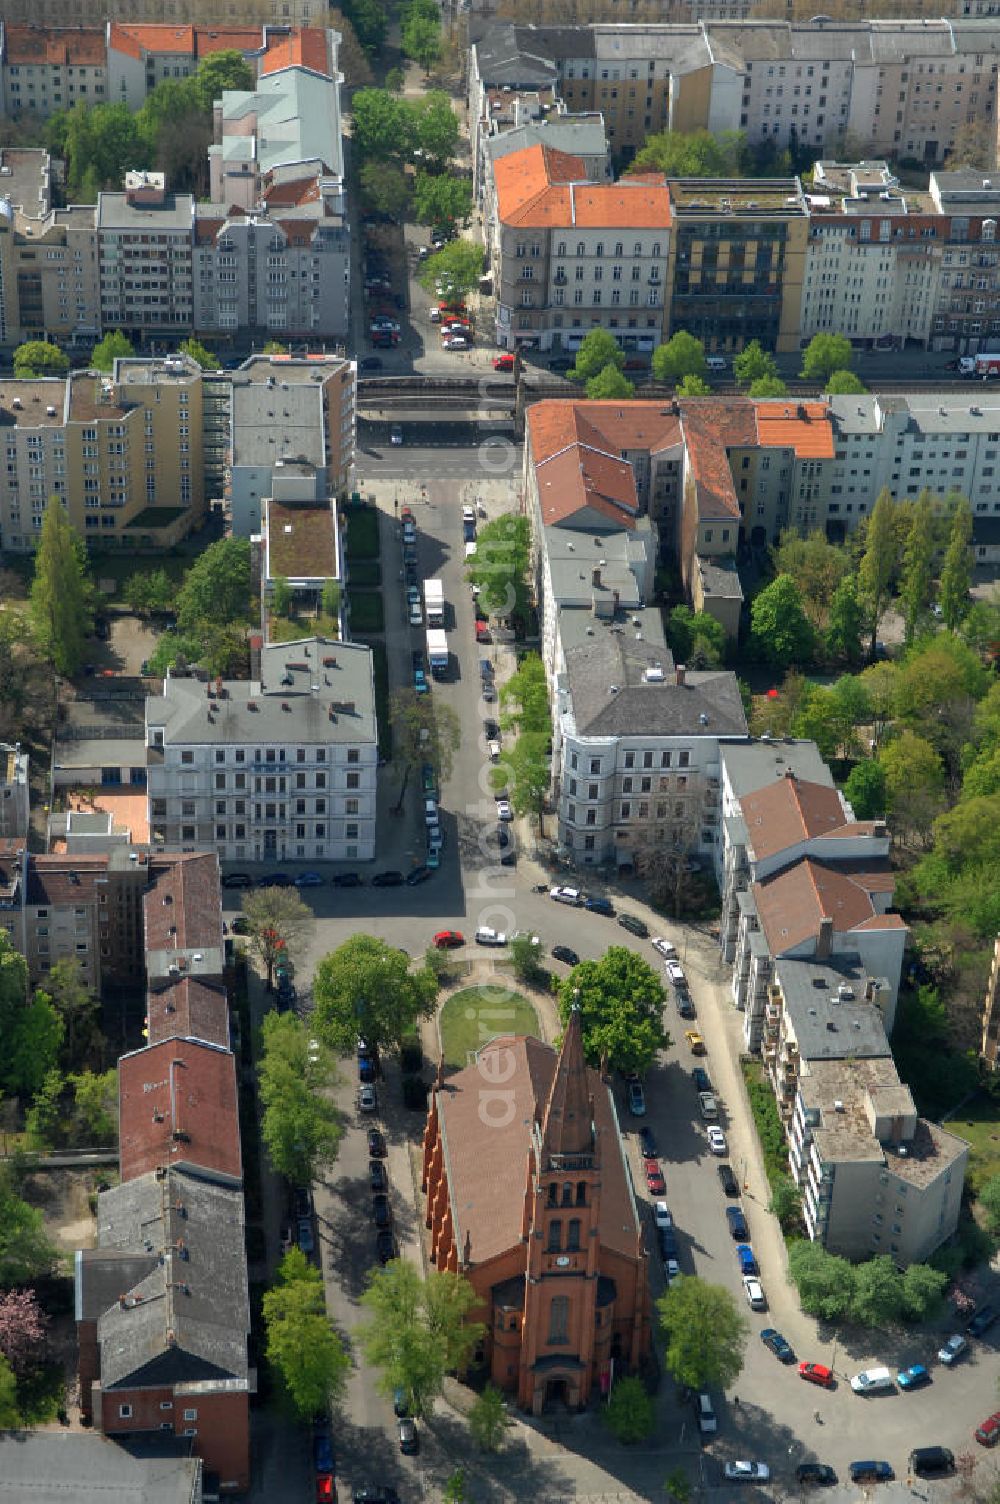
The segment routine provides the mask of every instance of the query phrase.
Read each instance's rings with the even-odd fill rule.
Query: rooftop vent
[[[645,682],[650,683],[663,683],[665,679],[663,668],[658,664],[653,664],[646,669],[643,676]]]
[[[839,1001],[849,1001],[855,998],[853,987],[846,983],[842,983],[838,985],[837,996]]]
[[[844,1102],[837,1098],[834,1102],[834,1110],[839,1113],[844,1113],[845,1109]]]
[[[51,417],[55,417],[57,412],[56,407],[52,405],[47,405],[46,410],[47,416]]]

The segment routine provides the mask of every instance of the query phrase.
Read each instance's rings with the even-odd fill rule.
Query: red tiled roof
[[[770,399],[765,401],[758,400],[754,403],[758,441],[762,446],[791,448],[799,458],[833,458],[835,453],[830,408],[823,402],[791,402],[785,399]]]
[[[138,59],[150,54],[175,54],[195,58],[195,29],[192,25],[139,24],[111,22],[110,48]]]
[[[230,1045],[228,1002],[224,989],[192,977],[184,977],[159,990],[150,990],[147,995],[147,1043],[153,1045],[172,1037],[192,1037],[228,1049]]]
[[[48,28],[31,25],[7,24],[4,29],[4,64],[32,64],[101,66],[107,62],[104,27],[87,28],[83,27]]]
[[[752,404],[743,400],[695,399],[682,402],[684,439],[696,490],[699,520],[740,518],[739,507],[726,447],[756,447],[756,432]]]
[[[31,857],[28,866],[27,901],[30,905],[42,905],[61,906],[81,903],[84,899],[93,897],[96,883],[106,877],[108,865],[107,855],[86,856],[45,854]]]
[[[266,53],[262,59],[260,70],[262,74],[270,74],[292,66],[301,66],[323,74],[329,74],[329,63],[325,31],[319,28],[303,28],[286,34],[269,37]]]
[[[576,518],[582,509],[589,508],[622,527],[633,528],[638,511],[633,471],[627,462],[581,444],[575,444],[536,467],[542,524],[550,525]]]
[[[771,878],[755,883],[752,888],[760,921],[773,957],[786,955],[804,942],[818,935],[822,918],[832,918],[834,931],[843,933],[862,928],[906,928],[898,916],[876,915],[868,886],[837,867],[827,866],[811,858],[804,858]]]
[[[511,153],[496,161],[493,168],[499,218],[507,225],[541,228],[551,226],[586,228],[617,227],[636,229],[670,227],[670,199],[662,178],[643,176],[612,184],[596,184],[587,181],[586,168],[582,158],[539,143]]]
[[[264,44],[263,28],[244,27],[224,28],[216,28],[205,26],[194,26],[196,55],[199,59],[222,50],[234,50],[246,54],[250,54],[260,51]]]
[[[143,902],[146,951],[219,947],[222,943],[218,857],[211,853],[194,853],[176,856],[155,858],[150,867],[150,876],[154,886],[144,897]]]
[[[621,458],[621,451],[639,449],[658,451],[680,440],[679,420],[660,404],[644,402],[598,401],[542,401],[528,408],[529,440],[537,474],[542,523],[555,524],[572,518],[584,507],[595,508],[621,527],[632,527],[639,510],[632,466]]]
[[[744,797],[740,803],[754,857],[761,860],[814,837],[827,835],[838,827],[845,827],[845,814],[837,789],[787,776]],[[864,829],[850,823],[845,833],[863,836]]]
[[[235,1063],[232,1053],[193,1039],[170,1039],[119,1059],[119,1106],[120,1174],[125,1182],[164,1166],[193,1166],[239,1182],[242,1174]]]

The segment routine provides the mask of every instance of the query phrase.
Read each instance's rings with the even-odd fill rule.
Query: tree
[[[869,820],[885,817],[887,797],[885,773],[879,762],[872,758],[865,758],[853,767],[844,786],[844,793],[858,820]]]
[[[65,1139],[65,1116],[63,1098],[65,1087],[65,1079],[59,1070],[53,1066],[46,1071],[43,1079],[35,1091],[25,1117],[25,1129],[28,1142],[32,1149],[50,1149],[58,1146]]]
[[[492,615],[507,617],[525,617],[528,607],[527,579],[530,556],[530,525],[527,517],[517,513],[505,513],[483,525],[478,531],[476,553],[469,562],[467,573],[470,582],[479,587],[481,606]]]
[[[771,1187],[771,1198],[768,1209],[777,1219],[783,1230],[798,1226],[801,1221],[802,1194],[799,1187],[790,1175],[782,1174],[775,1177]]]
[[[652,359],[652,370],[655,381],[674,385],[690,375],[705,379],[707,372],[704,347],[702,342],[686,331],[680,330],[665,344],[660,346],[654,351]]]
[[[977,1201],[986,1218],[988,1230],[994,1235],[1000,1234],[1000,1175],[993,1175],[980,1187],[977,1197]]]
[[[149,572],[137,572],[129,576],[125,584],[123,593],[126,604],[137,614],[159,614],[173,608],[177,588],[164,568],[160,568]]]
[[[402,1388],[412,1414],[425,1415],[433,1399],[440,1393],[445,1374],[465,1368],[484,1329],[481,1323],[467,1319],[480,1300],[469,1281],[457,1273],[433,1271],[424,1279],[410,1262],[398,1259],[368,1273],[368,1287],[360,1299],[369,1317],[359,1337],[368,1364],[381,1370],[379,1387],[387,1396]]]
[[[894,1324],[902,1315],[903,1305],[901,1277],[890,1255],[878,1255],[863,1262],[854,1268],[854,1288],[851,1309],[852,1318],[864,1325],[882,1328]]]
[[[476,1444],[483,1452],[495,1452],[499,1450],[509,1422],[506,1402],[502,1391],[492,1384],[488,1384],[473,1404],[468,1415],[469,1431]]]
[[[266,986],[271,988],[275,963],[280,955],[292,957],[309,942],[315,923],[315,917],[296,889],[268,885],[246,892],[243,899],[243,911],[248,927],[248,941],[266,969]]]
[[[786,528],[780,533],[778,543],[770,550],[776,574],[788,574],[794,579],[802,594],[804,607],[817,628],[825,621],[838,586],[850,572],[850,560],[845,547],[830,542],[819,528],[804,536],[794,529]]]
[[[618,1442],[627,1445],[642,1441],[650,1435],[654,1422],[654,1408],[653,1403],[641,1379],[636,1376],[620,1378],[613,1386],[608,1402],[601,1412],[604,1423]]]
[[[820,1244],[803,1239],[790,1243],[788,1253],[790,1279],[796,1287],[803,1311],[825,1321],[838,1321],[846,1316],[851,1307],[854,1294],[854,1268],[847,1259],[828,1253]]]
[[[688,1474],[682,1465],[674,1468],[664,1481],[664,1489],[675,1504],[687,1504],[692,1496],[692,1485]]]
[[[844,661],[852,665],[858,662],[861,656],[861,635],[864,624],[864,612],[858,596],[858,582],[856,574],[846,574],[836,587],[830,603],[825,639],[827,653],[834,659]]]
[[[43,1213],[22,1200],[13,1189],[11,1167],[6,1165],[0,1168],[0,1287],[23,1286],[49,1275],[58,1263],[59,1252],[45,1233]]]
[[[408,768],[419,763],[428,763],[434,768],[439,786],[450,779],[454,753],[461,743],[461,726],[455,711],[434,695],[419,695],[412,688],[395,690],[390,696],[389,714],[396,754]]]
[[[46,977],[46,988],[36,991],[36,997],[42,997],[53,1006],[63,1025],[63,1042],[62,1065],[67,1072],[80,1069],[88,1060],[99,1054],[103,1040],[100,1028],[100,1000],[86,984],[79,961],[74,957],[66,957],[53,963]]]
[[[191,83],[198,106],[207,114],[211,113],[215,102],[227,91],[252,91],[256,85],[256,74],[240,53],[233,48],[210,53],[200,61]]]
[[[754,380],[747,391],[749,396],[756,399],[781,398],[787,395],[788,388],[785,382],[775,375],[765,375]]]
[[[406,156],[412,148],[414,129],[413,115],[404,101],[382,89],[369,88],[356,91],[351,102],[352,142],[360,158],[365,159],[371,157],[383,158],[396,155]]]
[[[0,1291],[0,1353],[18,1378],[22,1378],[39,1366],[43,1356],[42,1345],[45,1340],[48,1319],[39,1306],[36,1293],[31,1289]]]
[[[838,370],[833,372],[825,383],[825,391],[828,396],[843,395],[858,395],[867,393],[868,388],[854,372],[846,370]]]
[[[658,1050],[665,1047],[668,1040],[661,1022],[665,991],[652,967],[627,947],[611,945],[601,959],[581,962],[561,985],[558,999],[561,1022],[568,1024],[572,1008],[579,1005],[584,1051],[589,1064],[604,1071],[612,1069],[642,1072],[650,1067]]]
[[[365,207],[372,211],[386,215],[393,220],[400,220],[406,216],[410,203],[410,184],[402,168],[395,163],[373,159],[362,163],[359,175],[360,188]]]
[[[629,398],[634,394],[634,384],[623,375],[614,364],[608,364],[596,375],[586,381],[586,390],[588,398],[592,400],[617,400]]]
[[[871,634],[871,653],[873,657],[880,624],[891,599],[891,583],[898,557],[898,545],[893,523],[894,501],[888,489],[884,488],[879,494],[867,522],[864,552],[860,561],[858,576],[859,596],[864,605]]]
[[[551,729],[547,684],[543,662],[539,653],[529,653],[524,656],[515,672],[501,688],[500,697],[504,712],[502,723],[505,729],[516,726],[522,735],[529,732],[544,732],[547,739]]]
[[[273,579],[271,594],[271,607],[276,616],[287,618],[291,612],[293,601],[293,593],[287,577],[278,576]]]
[[[712,389],[707,381],[700,376],[692,373],[685,376],[677,383],[676,390],[677,395],[685,397],[695,397],[711,395]]]
[[[276,1286],[264,1293],[262,1302],[268,1360],[278,1374],[296,1415],[303,1420],[328,1409],[343,1393],[351,1365],[350,1358],[339,1336],[333,1329],[326,1311],[322,1274],[298,1248],[292,1248],[284,1256],[278,1269]]]
[[[264,1109],[260,1131],[274,1169],[295,1184],[309,1184],[319,1167],[334,1161],[344,1127],[336,1110],[320,1088],[329,1084],[333,1073],[325,1056],[309,1059],[307,1026],[293,1013],[270,1011],[264,1017],[262,1028],[263,1049],[258,1065],[259,1096]]]
[[[648,136],[635,157],[629,171],[633,173],[655,171],[674,177],[704,177],[713,178],[743,176],[745,136],[742,132],[732,131],[711,132],[703,128],[691,132],[667,131]]]
[[[341,601],[341,589],[338,581],[330,579],[324,583],[321,594],[321,611],[328,617],[337,618],[339,614]]]
[[[414,190],[414,217],[418,223],[436,226],[452,226],[468,217],[472,209],[472,193],[470,184],[464,179],[443,173],[435,174],[422,171],[417,173]]]
[[[89,1070],[69,1075],[68,1081],[74,1092],[75,1119],[80,1138],[98,1146],[110,1146],[118,1141],[118,1089],[117,1070],[113,1067],[102,1073],[95,1073]]]
[[[202,369],[213,370],[217,368],[219,363],[217,357],[201,342],[193,338],[188,338],[179,345],[178,353],[195,361]]]
[[[401,95],[405,87],[405,73],[403,69],[396,67],[388,70],[385,77],[385,86],[388,91],[395,95]]]
[[[54,344],[43,340],[32,340],[21,344],[15,349],[13,357],[14,374],[17,379],[26,379],[64,376],[68,372],[70,365],[68,356]]]
[[[135,353],[133,344],[120,330],[110,332],[94,346],[91,358],[91,365],[98,370],[110,373],[113,369],[115,360],[131,357]]]
[[[716,667],[722,662],[726,649],[726,631],[719,622],[707,612],[698,612],[683,604],[673,608],[670,612],[666,633],[675,660],[688,666],[705,667]]]
[[[426,290],[432,291],[438,283],[451,289],[454,296],[462,296],[476,287],[483,272],[483,249],[469,239],[459,238],[449,242],[439,251],[427,259],[419,275],[419,280]]]
[[[228,537],[211,544],[196,560],[189,570],[176,596],[178,623],[182,632],[203,630],[205,623],[225,624],[249,622],[252,586],[250,545],[248,539]]]
[[[844,676],[831,686],[809,685],[793,721],[793,731],[796,736],[816,741],[824,757],[828,760],[841,756],[850,757],[861,754],[857,728],[867,722],[870,712],[867,693],[861,681],[853,676]]]
[[[904,1271],[901,1282],[902,1305],[905,1316],[915,1322],[923,1322],[936,1315],[942,1304],[944,1289],[948,1282],[947,1274],[926,1264],[911,1264]]]
[[[941,758],[930,742],[907,729],[884,745],[879,752],[878,760],[884,775],[888,811],[899,818],[901,823],[912,827],[925,838],[940,806],[944,782],[944,769]]]
[[[17,1383],[15,1374],[6,1359],[0,1356],[0,1430],[14,1430],[21,1426],[21,1415],[17,1400]]]
[[[815,648],[813,630],[803,610],[801,594],[794,580],[789,575],[779,575],[756,596],[751,607],[752,634],[758,649],[768,661],[780,667],[808,664]]]
[[[531,731],[520,734],[511,752],[507,753],[501,768],[508,776],[510,800],[517,814],[536,814],[540,819],[551,782],[551,770],[547,751],[548,733]]]
[[[849,339],[845,336],[833,334],[816,334],[811,340],[804,353],[801,374],[802,379],[824,383],[836,372],[849,371],[853,360],[853,348]]]
[[[742,1371],[748,1326],[728,1289],[692,1276],[678,1277],[656,1303],[661,1327],[666,1341],[665,1363],[676,1382],[696,1391],[728,1388]]]
[[[63,1036],[63,1022],[45,994],[39,992],[19,1010],[14,1029],[4,1044],[4,1081],[13,1093],[32,1096],[40,1089],[48,1073],[54,1068],[59,1057]]]
[[[447,93],[441,90],[432,90],[408,105],[413,122],[414,140],[415,147],[423,151],[427,159],[441,171],[445,171],[457,148],[460,134],[459,122]]]
[[[61,502],[54,496],[47,505],[35,558],[29,610],[33,632],[40,651],[51,660],[58,673],[70,676],[79,668],[85,648],[84,640],[91,630],[92,618],[89,603],[89,587],[85,572],[83,545],[77,537]]]
[[[764,378],[778,378],[777,364],[773,355],[764,351],[759,340],[753,339],[733,360],[733,370],[735,378],[741,386],[750,387],[756,382]]]
[[[413,1032],[420,1018],[431,1016],[439,989],[435,976],[425,967],[410,972],[408,955],[371,936],[357,933],[323,958],[316,967],[313,986],[315,1028],[320,1036],[338,1055],[353,1055],[358,1034],[381,1052],[397,1049],[404,1036]]]
[[[442,46],[441,26],[435,21],[421,16],[413,16],[402,26],[401,39],[403,52],[420,64],[427,75],[441,56]]]
[[[595,328],[584,337],[577,352],[575,365],[569,375],[572,380],[584,381],[596,376],[610,366],[619,372],[624,367],[625,356],[617,341],[610,332],[600,328]]]
[[[934,550],[934,522],[930,494],[926,489],[918,499],[913,511],[910,529],[903,555],[903,570],[900,594],[900,603],[904,620],[906,643],[911,643],[919,626],[925,621],[930,608],[933,578],[932,573]]]
[[[528,933],[519,933],[510,937],[508,952],[513,971],[518,980],[530,984],[537,984],[544,980],[545,974],[541,962],[541,944],[535,944],[532,935]]]
[[[972,516],[970,504],[965,498],[960,498],[955,509],[940,579],[939,600],[943,622],[952,632],[956,631],[967,611],[972,565],[971,539],[972,535]]]

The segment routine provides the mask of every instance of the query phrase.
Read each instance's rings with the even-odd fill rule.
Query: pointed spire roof
[[[590,1154],[593,1147],[589,1080],[583,1051],[581,1014],[578,1006],[574,1005],[571,1011],[542,1121],[542,1161],[550,1161],[556,1156]]]

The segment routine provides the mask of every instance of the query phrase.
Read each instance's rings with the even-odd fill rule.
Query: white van
[[[724,357],[716,355],[710,355],[706,357],[705,363],[707,370],[711,372],[724,372],[727,368],[727,362]]]
[[[857,1393],[865,1395],[876,1392],[894,1389],[894,1381],[890,1370],[886,1367],[877,1367],[862,1371],[851,1378],[850,1382],[852,1390]]]

